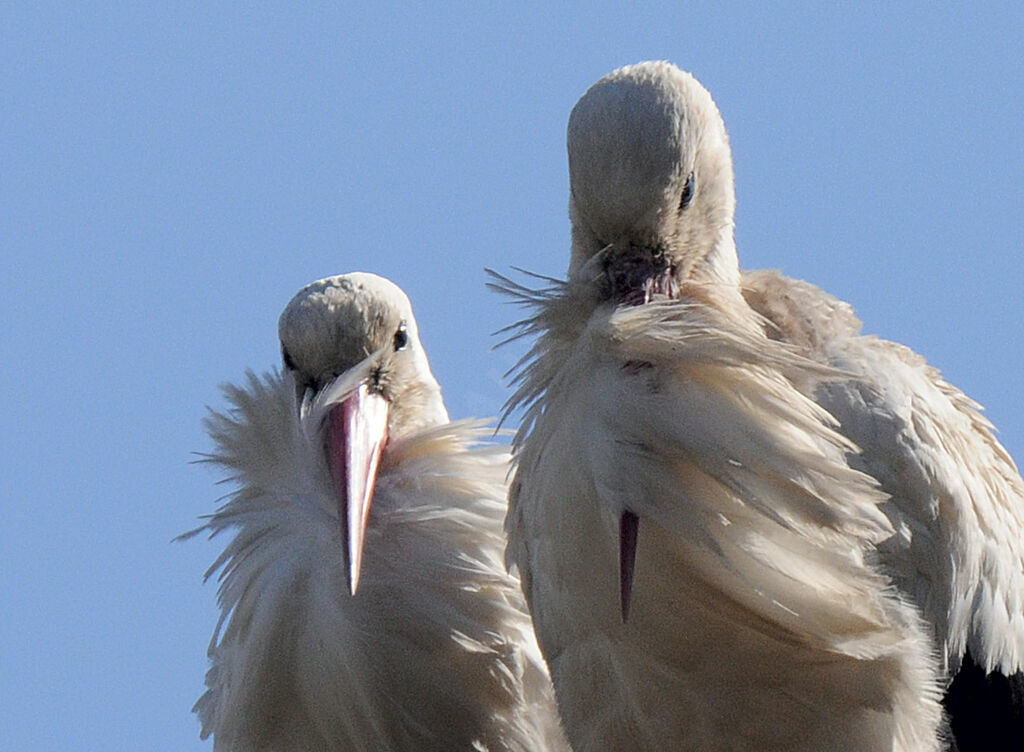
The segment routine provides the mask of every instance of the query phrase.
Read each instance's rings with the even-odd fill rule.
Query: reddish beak
[[[362,383],[353,394],[331,409],[327,441],[328,457],[338,498],[338,515],[344,542],[350,593],[354,595],[358,587],[367,521],[372,500],[380,457],[387,441],[388,403],[381,395]]]
[[[623,625],[627,622],[630,610],[635,561],[637,548],[638,516],[627,509],[620,514],[620,597],[621,617]]]
[[[674,268],[660,249],[630,246],[629,250],[619,253],[611,260],[606,269],[606,273],[611,290],[612,299],[618,304],[629,306],[645,304],[649,302],[657,295],[673,298],[677,293],[674,275]]]

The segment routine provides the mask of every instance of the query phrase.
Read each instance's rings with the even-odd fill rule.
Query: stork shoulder
[[[897,533],[879,547],[880,560],[933,626],[938,643],[953,672],[967,648],[985,671],[1018,672],[1024,659],[1024,480],[978,405],[909,348],[876,337],[859,335],[859,324],[850,307],[812,285],[769,272],[756,272],[744,276],[745,299],[770,322],[768,328],[777,338],[799,347],[807,356],[847,373],[847,378],[819,382],[812,396],[839,421],[839,430],[860,449],[850,455],[850,464],[875,478],[891,499],[883,507]]]

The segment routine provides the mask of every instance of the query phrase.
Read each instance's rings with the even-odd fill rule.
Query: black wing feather
[[[943,702],[948,714],[954,742],[950,752],[1024,752],[1024,672],[1019,671],[1009,676],[996,672],[986,674],[967,652],[961,667],[947,691]]]

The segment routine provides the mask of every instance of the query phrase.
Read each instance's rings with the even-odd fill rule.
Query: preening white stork
[[[419,338],[410,303],[398,286],[377,276],[356,273],[320,280],[299,291],[280,317],[280,333],[285,374],[250,375],[244,385],[224,388],[232,409],[209,416],[207,427],[216,447],[208,460],[227,470],[237,487],[200,530],[235,533],[206,576],[219,571],[221,618],[212,639],[206,692],[196,704],[204,738],[212,733],[217,751],[513,751],[564,750],[552,692],[517,582],[505,572],[502,559],[508,450],[483,442],[493,431],[479,421],[450,422]]]
[[[508,561],[520,571],[542,650],[549,663],[568,737],[577,751],[608,750],[931,752],[951,743],[942,695],[962,664],[999,697],[1000,730],[978,730],[974,688],[946,698],[961,749],[1024,749],[1021,710],[1024,643],[1024,482],[975,405],[908,349],[859,333],[860,324],[849,307],[810,285],[767,272],[740,275],[733,237],[734,191],[730,149],[721,116],[707,91],[690,75],[663,61],[618,69],[595,84],[574,107],[568,128],[573,245],[567,280],[534,291],[501,278],[494,285],[532,309],[519,334],[538,336],[517,375],[509,409],[526,409],[514,446],[518,467],[510,492]]]

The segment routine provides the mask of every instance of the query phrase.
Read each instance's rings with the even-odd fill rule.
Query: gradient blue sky
[[[854,304],[869,331],[911,345],[985,406],[1013,455],[1024,460],[1022,200],[1024,196],[1024,5],[978,3],[962,14],[934,3],[808,3],[769,13],[759,5],[708,2],[629,7],[598,3],[501,5],[458,2],[439,10],[419,4],[377,3],[365,13],[334,5],[233,7],[220,3],[88,4],[6,3],[0,11],[0,262],[3,268],[2,477],[3,524],[0,530],[0,729],[9,750],[202,750],[190,706],[201,691],[207,641],[216,617],[215,588],[200,581],[220,542],[170,543],[225,492],[212,471],[189,461],[210,446],[199,424],[206,406],[223,404],[216,385],[277,363],[276,316],[298,287],[318,277],[357,269],[386,275],[407,289],[453,417],[496,415],[506,393],[500,379],[514,352],[489,352],[491,333],[517,314],[484,288],[483,266],[563,274],[569,253],[564,122],[577,97],[597,78],[622,64],[665,57],[694,72],[715,96],[732,136],[738,187],[737,239],[744,267],[773,267],[816,283]]]

